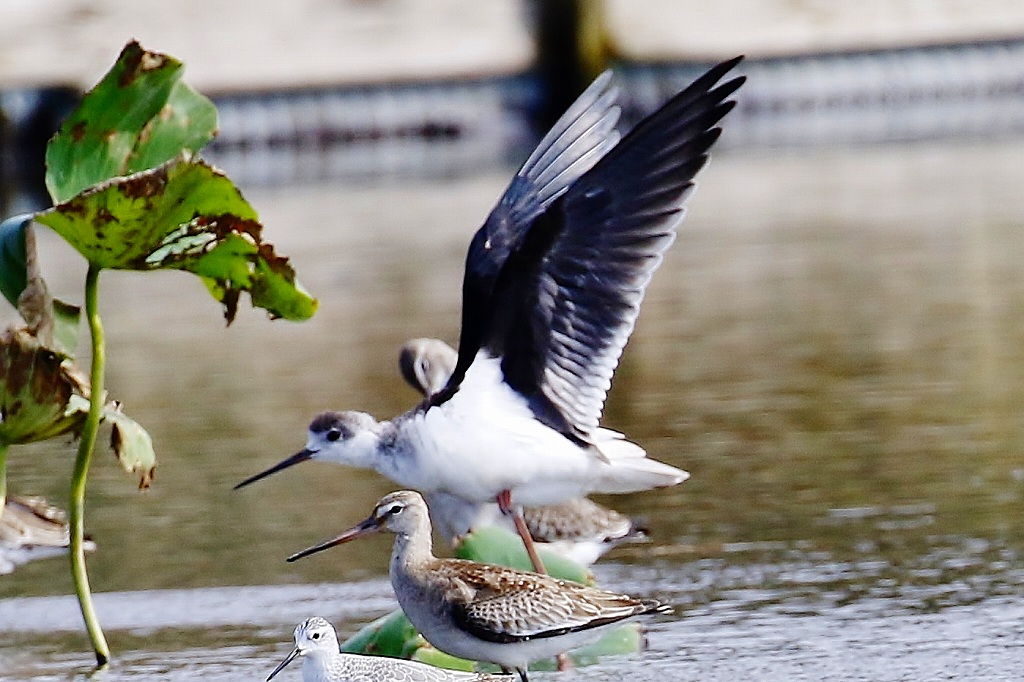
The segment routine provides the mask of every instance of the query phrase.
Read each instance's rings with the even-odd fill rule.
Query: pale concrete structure
[[[531,65],[537,56],[525,4],[519,0],[393,0],[370,2],[363,0],[291,0],[283,2],[216,0],[169,0],[165,2],[126,2],[122,0],[5,0],[0,8],[0,88],[48,85],[90,86],[108,69],[125,43],[134,38],[148,49],[169,53],[187,63],[187,81],[201,91],[254,90],[400,80],[406,81],[515,73]]]
[[[863,0],[852,2],[829,0],[719,0],[712,3],[674,0],[601,0],[591,7],[599,17],[591,22],[588,31],[599,25],[605,46],[613,56],[634,61],[716,61],[741,53],[756,58],[953,44],[1024,37],[1024,2],[1013,0]]]

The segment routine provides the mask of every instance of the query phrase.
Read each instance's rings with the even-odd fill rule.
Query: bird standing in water
[[[675,485],[689,477],[684,470],[647,458],[644,449],[598,423],[619,357],[633,329],[647,285],[675,236],[696,176],[721,131],[716,125],[736,104],[728,98],[744,83],[741,76],[719,83],[741,59],[718,64],[619,139],[614,128],[619,114],[607,74],[599,77],[555,124],[515,177],[469,245],[463,284],[463,305],[458,360],[445,387],[412,410],[383,423],[362,412],[325,412],[312,420],[304,450],[238,485],[245,485],[301,461],[316,459],[375,469],[398,484],[427,493],[446,493],[477,502],[496,502],[502,511],[511,515],[538,571],[544,570],[520,511],[523,506],[554,504],[593,492],[625,493]]]
[[[432,554],[430,521],[425,500],[415,491],[399,491],[383,496],[367,519],[330,540],[288,557],[289,562],[385,528],[396,534],[389,566],[390,579],[398,601],[412,625],[436,648],[457,657],[497,664],[507,671],[516,671],[523,682],[528,682],[527,669],[530,662],[555,655],[599,638],[601,628],[641,615],[669,610],[667,606],[655,600],[638,599],[544,575],[457,559],[439,559]]]

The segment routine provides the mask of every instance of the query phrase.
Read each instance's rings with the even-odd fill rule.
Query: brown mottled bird
[[[70,538],[65,512],[39,497],[10,496],[6,500],[0,521],[0,575],[10,573],[18,566],[33,560],[58,556],[67,552]],[[87,551],[95,550],[95,544],[88,539],[83,547]]]
[[[390,577],[397,599],[412,624],[435,647],[454,656],[498,664],[506,671],[516,671],[523,682],[528,682],[527,669],[529,662],[550,657],[599,638],[601,628],[640,615],[669,610],[667,606],[655,600],[635,598],[535,573],[457,559],[438,559],[432,552],[430,520],[425,500],[415,491],[399,491],[383,496],[368,519],[330,540],[288,557],[289,562],[385,528],[396,534],[390,561]]]

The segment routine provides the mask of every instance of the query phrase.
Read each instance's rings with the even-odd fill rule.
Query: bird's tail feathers
[[[605,429],[600,429],[594,446],[606,463],[601,469],[594,492],[609,493],[626,493],[677,485],[690,477],[688,472],[647,457],[643,448],[627,440],[619,433]]]

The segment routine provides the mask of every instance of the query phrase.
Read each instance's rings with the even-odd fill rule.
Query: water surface
[[[692,479],[675,489],[601,500],[650,521],[653,542],[619,548],[596,568],[603,586],[672,600],[678,613],[649,622],[650,652],[581,669],[578,679],[1016,679],[1024,653],[1024,462],[1020,404],[1024,406],[1024,147],[1019,139],[983,143],[720,154],[702,176],[681,234],[655,278],[611,392],[604,422],[644,445],[653,456],[691,471]],[[410,407],[416,396],[397,379],[396,350],[410,336],[457,337],[461,268],[467,242],[512,172],[505,170],[466,178],[249,190],[273,241],[322,303],[310,323],[268,322],[259,311],[243,310],[229,329],[197,279],[178,273],[103,273],[101,307],[110,343],[108,388],[153,435],[161,461],[152,490],[140,494],[105,452],[97,457],[90,480],[87,526],[100,548],[89,561],[100,614],[118,661],[100,680],[259,679],[289,650],[291,628],[305,616],[324,615],[345,634],[394,606],[385,577],[389,538],[380,537],[287,565],[284,557],[361,519],[391,484],[374,474],[309,463],[235,493],[230,486],[302,447],[307,420],[322,408],[361,408],[383,418]],[[0,668],[4,680],[63,680],[85,674],[91,663],[64,562],[51,559],[0,579]],[[63,502],[74,449],[62,442],[11,451],[9,489]],[[54,239],[43,235],[47,276],[57,295],[79,301],[83,269]]]

